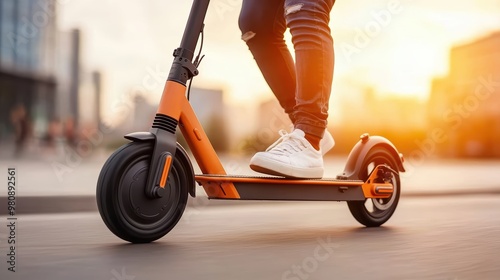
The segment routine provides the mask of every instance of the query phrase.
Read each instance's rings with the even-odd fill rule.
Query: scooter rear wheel
[[[364,201],[349,201],[347,202],[350,212],[358,222],[368,227],[377,227],[383,224],[390,219],[396,209],[400,195],[400,182],[399,173],[397,173],[392,175],[391,183],[393,184],[394,188],[393,194],[389,198],[381,199],[367,199]],[[362,168],[359,177],[360,180],[366,181],[372,170],[378,165],[385,164],[397,172],[398,168],[396,161],[391,153],[384,146],[376,146],[370,150],[363,161]]]
[[[188,186],[190,182],[184,160],[175,157],[167,181],[163,198],[150,198],[146,196],[145,189],[153,147],[153,142],[132,142],[123,146],[113,153],[103,166],[98,180],[96,194],[98,208],[103,221],[114,234],[124,240],[134,243],[145,243],[154,241],[166,235],[177,223],[181,217],[186,205],[188,196]]]

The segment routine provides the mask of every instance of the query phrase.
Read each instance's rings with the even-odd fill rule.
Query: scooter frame
[[[395,183],[399,184],[399,172],[404,172],[403,158],[391,142],[382,137],[363,134],[349,155],[343,172],[334,179],[296,179],[271,176],[267,177],[232,175],[227,175],[224,168],[187,98],[187,82],[197,75],[198,58],[193,62],[198,40],[203,31],[205,17],[210,0],[194,0],[182,39],[180,47],[174,51],[174,58],[150,132],[137,132],[126,135],[125,138],[135,142],[154,142],[144,194],[149,200],[160,199],[166,194],[165,190],[170,187],[168,181],[173,163],[177,158],[183,160],[187,178],[189,195],[195,197],[195,181],[202,185],[209,199],[256,200],[295,200],[363,202],[368,199],[389,199],[395,191]],[[101,215],[110,229],[120,237],[133,242],[148,242],[156,238],[143,239],[122,237],[116,227],[108,225],[113,218],[106,213],[105,204],[114,201],[110,198],[99,198],[104,192],[101,177],[112,167],[104,167],[98,183],[98,203]],[[382,150],[392,162],[392,167],[384,163],[374,167],[369,174],[361,175],[366,164],[365,159],[374,149]],[[195,176],[188,154],[178,146],[176,132],[179,127],[202,173]],[[382,222],[363,222],[362,213],[355,214],[349,205],[357,220],[368,226],[378,226],[389,218],[384,218]],[[117,164],[111,156],[106,165]]]

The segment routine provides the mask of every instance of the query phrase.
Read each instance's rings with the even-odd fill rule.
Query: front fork
[[[146,195],[151,198],[155,198],[162,197],[173,159],[175,158],[177,138],[175,133],[178,125],[182,108],[182,99],[185,95],[187,81],[197,75],[198,71],[196,67],[192,62],[199,36],[203,29],[205,16],[209,5],[209,0],[194,0],[192,6],[188,20],[186,24],[180,47],[174,51],[174,58],[165,87],[163,92],[161,101],[150,132],[155,136],[153,152],[148,176],[147,185],[145,189]]]
[[[153,124],[151,132],[155,137],[153,153],[152,155],[146,189],[146,195],[151,198],[159,198],[163,196],[169,172],[174,159],[177,146],[177,138],[175,132],[166,131],[160,128],[155,128]],[[154,124],[159,121],[163,121],[164,116],[157,114]]]
[[[158,198],[163,196],[165,186],[177,148],[177,140],[176,131],[178,126],[185,100],[185,94],[186,86],[175,81],[167,80],[160,102],[159,107],[150,131],[154,138],[154,147],[149,170],[147,184],[145,189],[146,195],[151,198]]]

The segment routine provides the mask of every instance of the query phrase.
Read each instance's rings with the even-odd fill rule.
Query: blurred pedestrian
[[[13,126],[14,130],[15,139],[15,143],[14,156],[20,156],[24,150],[26,145],[27,140],[29,136],[30,130],[30,122],[24,104],[19,104],[13,108],[11,112],[11,122]]]
[[[77,138],[75,124],[74,118],[73,117],[69,117],[65,120],[64,127],[64,135],[66,142],[69,146],[73,148],[76,146]]]
[[[59,119],[60,118],[53,118],[48,125],[46,134],[45,135],[43,139],[44,146],[48,148],[54,148],[56,140],[60,137],[61,131],[61,123]]]

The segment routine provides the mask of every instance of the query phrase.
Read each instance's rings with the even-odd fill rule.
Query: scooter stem
[[[193,58],[195,49],[198,41],[199,35],[203,27],[206,14],[210,0],[194,0],[181,42],[180,48],[191,50],[190,54],[191,56],[185,58],[191,59]]]
[[[204,22],[210,0],[194,0],[181,42],[180,47],[174,51],[174,60],[167,81],[175,81],[184,85],[185,85],[189,79],[198,74],[198,71],[192,63],[192,61],[200,33],[203,30]]]
[[[199,36],[203,29],[204,21],[210,0],[194,0],[181,42],[181,46],[174,51],[174,60],[171,67],[163,94],[162,99],[170,100],[172,94],[180,94],[169,92],[169,88],[176,88],[180,91],[185,90],[187,81],[199,73],[192,61]],[[154,147],[145,192],[148,197],[153,198],[163,197],[165,181],[170,171],[170,162],[175,157],[177,137],[175,133],[178,125],[178,117],[174,117],[167,114],[163,114],[159,111],[156,115],[150,132],[155,135]]]

